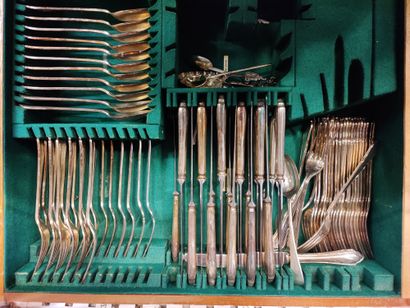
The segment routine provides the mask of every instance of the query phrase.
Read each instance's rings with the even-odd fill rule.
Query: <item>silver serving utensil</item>
[[[136,32],[132,32],[120,33],[113,34],[108,31],[94,29],[74,28],[59,28],[41,27],[37,27],[25,25],[24,26],[25,29],[33,31],[42,33],[47,32],[57,32],[59,33],[64,32],[71,33],[75,32],[82,33],[95,34],[105,36],[106,38],[114,40],[119,42],[126,43],[136,42],[140,41],[140,34],[144,32],[149,28],[149,24],[142,26],[140,31]]]
[[[140,213],[142,224],[139,239],[132,256],[135,258],[137,255],[144,236],[146,220],[145,213],[142,205],[141,198],[141,175],[142,153],[142,140],[140,139],[139,141],[138,158],[137,183],[137,203]]]
[[[151,140],[148,140],[148,149],[147,170],[146,191],[146,206],[150,216],[152,224],[151,231],[149,239],[142,256],[146,257],[147,254],[151,245],[153,237],[155,231],[156,223],[155,216],[150,204],[150,182],[151,162],[151,157],[152,147]]]
[[[116,234],[117,228],[117,221],[114,209],[113,208],[112,201],[113,179],[113,174],[114,152],[114,145],[112,139],[110,142],[110,151],[109,168],[108,189],[108,206],[112,219],[112,227],[110,240],[103,257],[107,257],[109,254]]]
[[[125,103],[118,102],[116,103],[100,100],[86,99],[76,98],[54,97],[31,96],[25,95],[20,95],[20,97],[26,100],[32,101],[51,102],[57,102],[61,104],[65,103],[88,104],[105,106],[119,113],[131,113],[135,112],[135,108],[140,107],[144,107],[149,105],[151,101],[150,100],[144,101],[140,101]]]
[[[312,253],[298,253],[299,261],[304,264],[313,263],[327,264],[349,266],[354,266],[358,264],[363,261],[364,257],[361,253],[353,249],[344,249],[340,250],[326,252]],[[286,261],[289,262],[289,255],[286,255]]]
[[[81,283],[85,283],[87,279],[87,276],[93,262],[93,261],[97,247],[96,220],[93,225],[91,222],[91,214],[93,207],[94,177],[95,179],[95,142],[91,139],[89,139],[89,170],[88,181],[87,202],[85,214],[85,222],[90,233],[90,238],[89,245],[86,249],[85,255],[80,255],[80,259],[83,257],[88,256],[87,265],[81,279]]]
[[[100,92],[105,94],[119,101],[126,102],[131,102],[139,100],[141,96],[145,96],[147,92],[141,93],[141,92],[147,89],[149,89],[149,85],[142,84],[140,87],[140,92],[131,93],[123,94],[115,94],[111,92],[104,88],[98,87],[66,87],[62,86],[58,87],[36,86],[23,85],[23,87],[28,90],[49,91],[68,91],[91,92]]]
[[[36,273],[43,262],[47,253],[49,247],[50,239],[50,231],[46,223],[42,219],[41,221],[40,213],[41,197],[43,189],[45,186],[47,174],[47,145],[45,141],[40,141],[37,137],[36,141],[37,145],[37,177],[36,192],[35,215],[35,221],[37,225],[40,235],[40,249],[36,263],[33,273],[31,277]]]
[[[275,167],[276,175],[276,179],[278,190],[279,208],[282,209],[283,203],[283,189],[285,170],[289,165],[285,163],[284,147],[285,143],[286,114],[286,108],[283,102],[279,100],[277,107],[276,115],[277,133],[276,156],[276,163]],[[304,285],[304,278],[297,252],[297,244],[294,237],[293,220],[291,213],[293,213],[292,208],[292,200],[288,200],[288,211],[289,213],[288,218],[289,230],[288,245],[290,253],[290,266],[295,276],[295,284]],[[281,228],[281,224],[278,224],[277,228]],[[280,238],[279,240],[279,248],[281,247]]]
[[[46,106],[33,106],[22,104],[17,105],[27,110],[44,111],[62,111],[73,112],[93,114],[102,114],[109,118],[114,119],[123,119],[127,118],[143,116],[150,112],[152,109],[146,109],[147,107],[145,106],[140,109],[136,108],[135,112],[131,113],[113,113],[105,110],[90,108],[68,107]]]
[[[122,198],[123,190],[122,186],[123,178],[124,153],[124,143],[125,142],[121,141],[120,155],[119,166],[118,185],[117,196],[117,208],[122,220],[122,227],[119,240],[116,248],[114,254],[114,258],[117,258],[118,256],[124,239],[127,226],[127,220],[124,212],[122,206]]]
[[[30,5],[18,4],[18,7],[23,7],[26,9],[45,12],[68,12],[66,11],[85,13],[99,13],[108,15],[113,17],[121,21],[131,21],[146,20],[150,15],[149,11],[145,8],[129,9],[112,12],[106,9],[98,8],[91,8],[69,7],[64,7],[42,6],[36,6]]]
[[[91,45],[96,45],[100,46],[107,47],[106,52],[110,53],[115,52],[120,53],[138,50],[140,50],[140,46],[144,43],[145,45],[149,45],[147,41],[151,38],[150,33],[142,33],[137,36],[135,42],[128,43],[115,45],[110,43],[109,41],[103,40],[94,39],[76,38],[54,37],[46,36],[40,36],[24,35],[24,38],[28,40],[39,41],[51,42],[66,43],[77,43]]]
[[[126,73],[111,73],[111,71],[105,68],[100,67],[84,66],[51,66],[53,67],[47,66],[38,66],[26,65],[22,67],[26,70],[37,71],[45,71],[49,72],[51,71],[64,72],[68,71],[69,72],[82,72],[103,73],[118,80],[127,81],[137,81],[141,79],[142,72],[149,68],[149,65],[146,65],[146,63],[139,63],[142,65],[136,64],[131,64],[133,65],[125,64],[119,69],[130,70],[130,72]],[[142,69],[139,68],[142,67]]]
[[[145,72],[150,68],[149,63],[143,62],[129,62],[117,64],[112,64],[106,60],[86,58],[64,57],[50,57],[36,56],[24,55],[24,58],[31,60],[46,61],[66,61],[71,63],[73,62],[100,64],[102,68],[109,67],[121,73],[134,73],[133,80],[137,81],[140,80],[144,80],[149,78],[149,74]],[[86,67],[93,68],[92,66],[88,66]]]
[[[116,31],[121,32],[139,32],[144,31],[150,28],[149,22],[144,21],[149,18],[149,15],[145,15],[145,20],[141,19],[137,21],[130,21],[114,24],[112,24],[105,20],[98,19],[80,18],[58,17],[51,17],[24,15],[22,15],[26,20],[45,21],[62,22],[65,24],[73,22],[74,23],[83,23],[101,25]]]
[[[129,215],[131,219],[131,229],[128,242],[127,243],[125,250],[124,248],[123,256],[126,257],[130,248],[132,241],[134,237],[135,227],[135,218],[131,208],[131,187],[132,181],[133,161],[133,157],[134,153],[133,148],[133,142],[130,142],[129,158],[128,165],[127,187],[126,200],[126,208]]]
[[[24,48],[30,50],[41,50],[42,52],[46,51],[69,52],[90,52],[98,54],[106,58],[113,58],[114,60],[131,61],[137,62],[147,60],[151,58],[149,52],[145,52],[149,49],[149,44],[139,44],[138,49],[135,46],[135,50],[117,53],[111,53],[104,48],[90,47],[81,47],[59,46],[40,46],[24,44]],[[80,58],[61,58],[56,57],[55,56],[56,60],[73,61],[78,61],[100,63],[109,63],[109,61],[105,60],[87,59],[87,60]],[[47,60],[47,57],[37,57],[31,56],[31,58],[36,58],[39,60]],[[123,66],[130,63],[122,64],[116,66],[118,67]],[[26,58],[30,58],[30,56],[26,56]]]

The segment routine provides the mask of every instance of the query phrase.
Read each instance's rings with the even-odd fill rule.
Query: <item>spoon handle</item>
[[[359,252],[353,249],[343,249],[341,250],[331,251],[327,252],[313,253],[299,253],[298,255],[301,263],[319,263],[324,264],[345,265],[349,265],[353,266],[359,264],[365,257]]]

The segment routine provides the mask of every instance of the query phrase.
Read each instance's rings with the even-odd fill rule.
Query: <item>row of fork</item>
[[[319,149],[325,162],[323,171],[316,177],[313,190],[313,207],[305,212],[302,226],[305,237],[309,238],[316,233],[326,217],[330,217],[331,230],[316,248],[317,251],[330,251],[340,249],[353,248],[367,257],[371,257],[372,253],[367,230],[367,218],[369,210],[371,197],[371,174],[372,166],[371,161],[356,177],[346,190],[336,206],[330,209],[330,204],[368,150],[374,143],[374,124],[359,118],[324,118],[313,125],[311,134],[312,138],[310,144],[311,150]],[[329,208],[332,213],[327,213]]]
[[[155,229],[155,218],[150,203],[151,141],[148,141],[147,156],[144,161],[142,140],[138,141],[137,168],[137,176],[135,180],[134,143],[129,141],[128,166],[125,178],[125,144],[121,141],[119,154],[115,154],[113,141],[109,141],[109,154],[107,158],[106,141],[100,141],[100,155],[96,155],[97,142],[91,139],[88,140],[88,147],[82,139],[76,141],[55,139],[41,140],[37,138],[37,177],[35,218],[40,234],[40,250],[33,274],[40,272],[40,282],[43,278],[45,273],[51,270],[55,273],[63,268],[62,281],[69,273],[71,282],[77,272],[83,272],[81,282],[85,282],[88,273],[95,257],[110,258],[138,256],[145,235],[147,220],[151,222],[151,230],[148,242],[142,253],[142,257],[146,256],[149,250]],[[142,181],[142,159],[146,168],[146,180]],[[123,206],[124,193],[123,182],[126,182],[125,210]],[[142,187],[146,189],[144,203],[141,196]],[[114,164],[115,158],[119,159],[119,164]],[[114,199],[115,194],[117,198],[116,207]],[[99,207],[94,206],[99,200]],[[140,232],[136,234],[137,226]],[[98,172],[100,177],[98,182]]]

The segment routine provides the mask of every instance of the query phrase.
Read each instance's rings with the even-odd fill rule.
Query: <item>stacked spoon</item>
[[[150,112],[151,67],[150,20],[150,12],[145,8],[141,8],[112,12],[102,9],[66,7],[51,7],[17,4],[16,28],[17,34],[16,56],[19,73],[16,79],[17,101],[21,107],[28,110],[53,111],[60,116],[71,115],[117,119],[143,116]]]

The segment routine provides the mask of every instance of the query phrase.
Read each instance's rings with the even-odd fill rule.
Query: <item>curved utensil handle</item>
[[[184,182],[186,178],[187,146],[187,141],[188,119],[188,112],[187,107],[185,102],[181,102],[180,106],[178,109],[178,179],[180,182]]]
[[[256,268],[256,217],[255,210],[256,206],[254,203],[250,202],[247,207],[248,226],[246,234],[247,242],[247,257],[246,266],[247,282],[250,287],[255,284]]]
[[[188,206],[188,241],[187,262],[187,266],[188,284],[194,284],[196,280],[197,267],[196,244],[196,211],[195,204],[191,203]]]
[[[265,252],[264,256],[265,268],[268,282],[272,282],[275,277],[275,268],[274,255],[272,238],[271,233],[272,235],[272,203],[269,198],[264,200],[263,217],[264,231],[263,236]]]
[[[292,215],[288,215],[289,233],[288,240],[288,244],[290,256],[290,266],[292,270],[294,273],[294,278],[295,284],[299,285],[303,285],[304,283],[304,277],[303,273],[298,256],[297,247],[297,245],[295,241],[293,224]],[[292,213],[292,202],[288,202],[288,209],[289,213]],[[284,192],[280,191],[279,190],[279,194],[282,194]],[[280,186],[280,190],[283,188],[281,187]]]
[[[237,213],[236,206],[231,203],[229,205],[228,213],[229,219],[228,232],[227,255],[227,268],[226,266],[228,285],[234,285],[236,278],[237,263],[236,246],[236,229]]]
[[[236,164],[235,177],[238,182],[244,181],[245,169],[245,150],[246,118],[246,107],[242,101],[236,109]]]
[[[215,213],[215,204],[212,196],[211,199],[207,206],[207,248],[206,267],[208,279],[208,284],[212,286],[215,285],[217,267],[216,254],[216,236]]]
[[[344,249],[340,250],[326,252],[314,253],[299,253],[299,259],[301,263],[320,263],[325,264],[344,265],[348,265],[353,266],[358,264],[363,261],[364,257],[361,253],[353,249]]]
[[[226,117],[226,112],[225,99],[221,96],[218,100],[216,111],[217,137],[218,147],[217,154],[218,152],[217,165],[217,173],[218,177],[226,177]]]
[[[172,238],[171,247],[172,259],[175,263],[178,259],[179,249],[180,244],[179,241],[179,194],[178,192],[174,192],[173,199],[173,211],[172,232]]]
[[[259,181],[264,179],[265,165],[265,161],[264,157],[265,151],[265,127],[266,123],[265,114],[265,108],[262,102],[258,102],[258,105],[255,114],[255,158],[254,156],[255,180]]]
[[[198,144],[198,148],[197,146],[198,154],[198,180],[202,180],[206,178],[206,130],[207,124],[206,119],[206,109],[203,103],[199,103],[197,110],[197,122]]]
[[[298,244],[300,226],[304,203],[309,183],[312,177],[306,177],[303,181],[301,186],[300,186],[298,191],[295,195],[295,197],[288,200],[288,203],[292,203],[292,212],[294,233],[295,243]],[[282,233],[283,237],[281,237],[281,243],[286,242],[286,238],[288,235],[288,231],[286,231],[288,224],[285,224],[284,230]],[[287,211],[284,215],[289,215]]]

